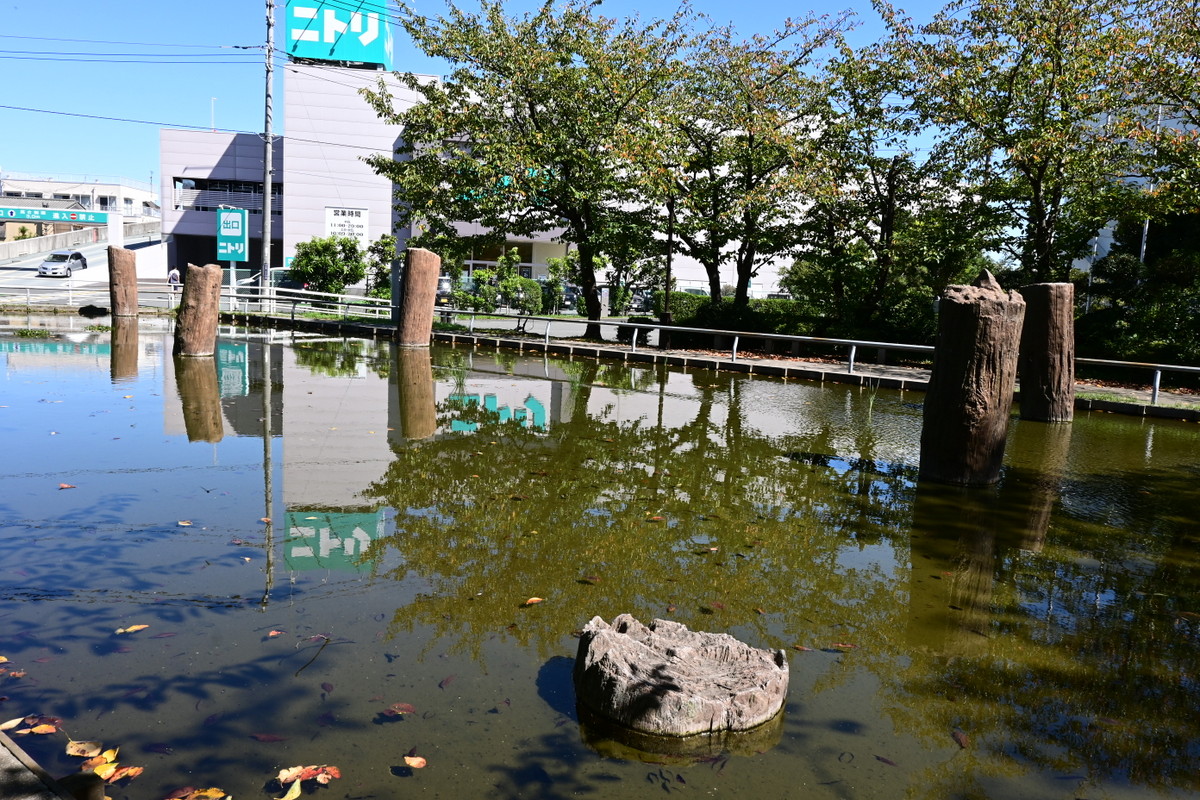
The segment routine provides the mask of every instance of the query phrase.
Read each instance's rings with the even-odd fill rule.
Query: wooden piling
[[[1073,419],[1075,358],[1074,341],[1074,286],[1069,283],[1041,283],[1023,287],[1020,291],[1027,305],[1021,336],[1019,363],[1020,391],[1020,417],[1024,420],[1048,422],[1068,422]]]
[[[1019,292],[1005,292],[986,270],[972,286],[947,286],[940,303],[939,326],[933,364],[924,404],[919,479],[964,486],[986,486],[999,480],[1015,384],[1019,347],[1025,304]]]
[[[138,313],[138,303],[136,253],[131,250],[110,245],[107,249],[109,272],[109,281],[110,303],[113,317],[136,317]]]
[[[219,312],[222,271],[220,265],[210,264],[202,267],[188,263],[177,319],[173,350],[173,355],[190,356],[210,356],[215,353]]]
[[[398,343],[403,347],[428,347],[430,343],[438,277],[440,273],[441,258],[429,250],[411,247],[407,252],[407,263],[404,275],[400,311]]]

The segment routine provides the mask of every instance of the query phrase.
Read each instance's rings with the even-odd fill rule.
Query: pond
[[[10,734],[56,776],[80,768],[64,751],[68,738],[120,748],[119,763],[146,770],[107,789],[112,798],[160,798],[182,787],[219,787],[236,798],[281,797],[280,768],[335,765],[341,775],[311,797],[629,798],[649,795],[866,798],[1200,798],[1200,430],[1193,424],[1086,413],[1067,426],[1012,421],[1002,482],[982,491],[916,484],[922,394],[458,349],[404,350],[376,342],[307,339],[224,328],[216,359],[173,360],[168,322],[92,330],[77,319],[0,318],[0,439],[8,453],[0,475],[0,718],[54,717],[52,734]],[[785,649],[792,670],[788,699],[777,729],[753,748],[683,759],[642,754],[579,721],[570,678],[579,629],[597,614],[607,620],[625,612],[733,635],[755,646]]]

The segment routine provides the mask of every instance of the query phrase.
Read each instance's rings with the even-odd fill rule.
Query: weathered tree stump
[[[139,332],[137,318],[114,317],[111,335],[110,374],[113,385],[131,382],[137,378],[139,355]]]
[[[113,317],[136,317],[138,313],[138,302],[136,256],[135,251],[113,246],[107,248],[109,272],[110,303]]]
[[[972,286],[951,286],[946,289],[940,302],[939,325],[933,364],[924,404],[919,473],[919,479],[966,486],[983,486],[995,483],[999,478],[1015,386],[1017,362],[1025,302],[1017,292],[1005,292],[986,270]]]
[[[592,713],[636,731],[657,735],[680,737],[724,731],[745,731],[767,723],[780,712],[787,696],[789,665],[784,652],[753,648],[726,634],[693,632],[681,624],[655,618],[648,627],[626,613],[615,618],[611,626],[595,616],[583,630],[574,671],[574,680],[578,702]]]
[[[390,415],[389,427],[400,432],[405,440],[420,440],[431,436],[437,431],[437,420],[435,396],[435,384],[432,368],[431,354],[426,350],[397,347],[393,349],[393,373],[396,386],[395,393],[394,415]]]
[[[174,359],[175,381],[181,404],[183,420],[189,441],[195,442],[199,441],[217,443],[223,439],[223,419],[216,362],[215,358],[196,358],[180,356]]]
[[[1075,361],[1073,315],[1074,286],[1069,283],[1041,283],[1023,287],[1020,291],[1027,305],[1021,335],[1019,365],[1020,389],[1020,417],[1025,420],[1049,422],[1068,422],[1072,420],[1074,407],[1074,367]]]
[[[222,271],[220,265],[210,264],[202,267],[188,263],[186,277],[179,306],[173,348],[173,355],[192,356],[210,356],[215,353],[219,312]]]
[[[398,328],[400,345],[404,347],[428,347],[430,343],[438,277],[441,269],[441,258],[427,249],[411,248],[407,250],[407,264],[404,272]]]

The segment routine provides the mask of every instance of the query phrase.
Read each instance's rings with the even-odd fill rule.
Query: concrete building
[[[120,215],[125,224],[155,222],[160,219],[161,209],[152,184],[128,179],[102,179],[98,177],[9,172],[0,172],[0,207],[43,208],[55,210],[99,212]],[[68,222],[30,221],[0,222],[0,240],[11,240],[23,235],[20,228],[25,228],[24,236],[43,236],[67,232],[82,227]]]

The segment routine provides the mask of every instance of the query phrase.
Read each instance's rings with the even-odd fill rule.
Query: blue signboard
[[[386,4],[378,2],[366,5],[366,10],[350,10],[355,4],[322,0],[290,0],[287,4],[286,51],[291,57],[329,61],[377,64],[388,70],[392,70],[392,41]]]
[[[284,546],[285,562],[289,570],[302,571],[318,569],[346,571],[369,572],[376,563],[367,556],[371,542],[383,537],[385,529],[383,512],[361,513],[288,511],[286,515],[287,535]]]
[[[248,242],[247,211],[243,209],[218,209],[217,214],[217,260],[224,261],[248,261]]]
[[[96,212],[82,210],[35,208],[0,207],[0,221],[26,221],[98,224],[107,224],[108,218],[108,212]]]

